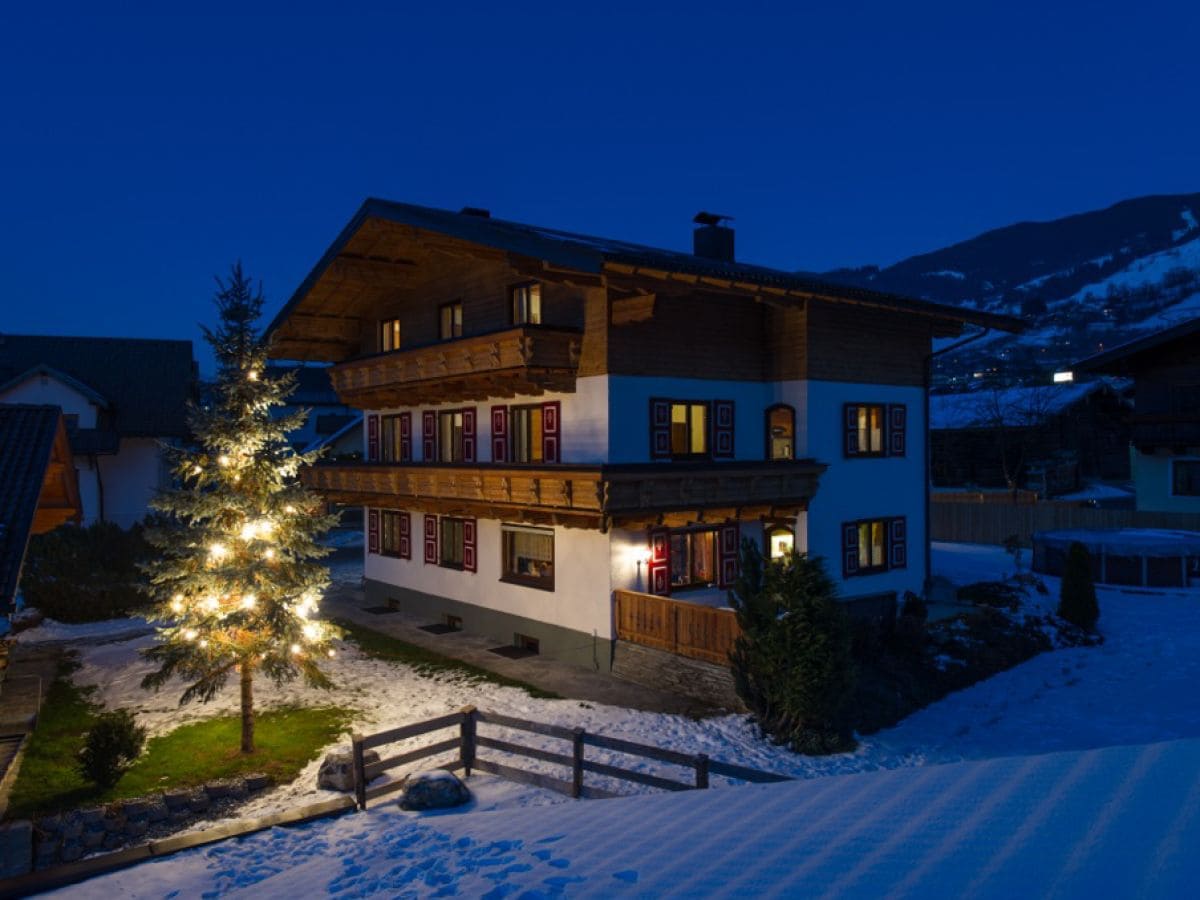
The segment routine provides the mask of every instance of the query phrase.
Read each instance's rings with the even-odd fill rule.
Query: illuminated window
[[[463,305],[461,301],[443,305],[439,309],[439,336],[441,340],[448,340],[461,337],[463,329]]]
[[[380,348],[382,352],[388,352],[400,349],[401,341],[401,328],[399,319],[391,319],[381,322],[381,329]]]
[[[460,462],[464,460],[463,443],[463,410],[452,410],[438,413],[438,431],[437,454],[440,462]]]
[[[534,406],[512,407],[510,417],[512,461],[521,463],[542,462],[544,458],[543,419],[543,406]]]
[[[670,414],[670,449],[672,457],[706,456],[708,452],[708,403],[671,403]]]
[[[541,285],[537,283],[530,283],[514,287],[511,292],[511,309],[512,321],[514,325],[525,324],[541,324],[542,320],[541,293]]]
[[[795,454],[795,412],[790,406],[778,405],[770,408],[767,412],[768,458],[772,460],[782,460],[793,459]]]
[[[502,580],[547,590],[554,591],[554,535],[552,530],[509,525],[503,525],[502,530]]]
[[[405,461],[403,452],[402,433],[402,415],[385,415],[380,417],[380,461],[387,462],[398,462]]]
[[[846,452],[848,456],[884,456],[886,451],[885,438],[885,406],[881,404],[850,404],[845,407],[847,435],[847,443]]]
[[[873,520],[858,523],[858,574],[885,570],[887,566],[887,520]]]
[[[789,558],[794,550],[795,538],[793,530],[782,526],[777,526],[768,530],[767,535],[769,558],[773,560],[781,560]]]
[[[670,565],[672,590],[708,586],[717,583],[717,533],[714,529],[702,531],[675,532],[670,535]]]

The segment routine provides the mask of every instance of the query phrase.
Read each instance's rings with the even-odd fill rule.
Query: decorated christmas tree
[[[189,420],[196,446],[171,451],[176,487],[160,494],[153,505],[163,515],[147,535],[158,554],[148,568],[159,639],[146,653],[159,667],[143,680],[143,687],[158,689],[176,676],[187,684],[179,703],[210,700],[233,675],[241,681],[242,753],[254,750],[253,682],[259,672],[277,684],[300,677],[318,688],[330,684],[319,664],[334,653],[330,645],[337,630],[315,618],[322,593],[329,583],[327,568],[318,561],[330,551],[317,540],[334,523],[319,499],[298,484],[298,470],[318,457],[293,451],[286,434],[304,423],[307,412],[272,417],[295,387],[295,374],[278,375],[267,372],[267,343],[257,327],[263,304],[262,288],[254,288],[238,263],[215,295],[220,325],[204,331],[219,366],[210,401],[192,407]]]

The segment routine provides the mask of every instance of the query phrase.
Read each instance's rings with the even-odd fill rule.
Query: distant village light
[[[1069,383],[1074,381],[1074,376],[1072,371],[1062,371],[1053,373],[1053,383]]]

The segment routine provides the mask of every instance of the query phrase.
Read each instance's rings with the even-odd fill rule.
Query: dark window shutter
[[[730,587],[737,580],[739,565],[739,547],[740,527],[737,523],[722,526],[718,531],[720,564],[719,576],[719,586],[725,588]]]
[[[652,459],[671,459],[671,406],[669,401],[658,399],[650,399],[650,454]]]
[[[857,523],[844,523],[842,527],[843,533],[842,543],[843,559],[843,576],[851,576],[857,574],[859,567],[859,532]]]
[[[713,402],[713,457],[720,459],[733,459],[735,454],[734,430],[735,416],[735,406],[734,401],[721,400]]]
[[[437,456],[437,437],[436,433],[437,419],[435,412],[431,411],[424,411],[422,415],[422,451],[423,461],[428,462],[435,461]]]
[[[438,545],[437,516],[426,514],[424,518],[424,562],[428,564],[436,564],[438,560]]]
[[[368,552],[375,554],[380,553],[380,513],[378,509],[370,508],[367,514],[367,530]]]
[[[904,404],[889,405],[887,409],[888,419],[888,454],[894,456],[906,456],[906,440],[907,410]]]
[[[411,517],[409,512],[401,512],[398,517],[399,543],[398,549],[400,558],[405,559],[411,559]]]
[[[400,415],[400,461],[407,463],[412,462],[412,417],[410,412],[405,412]]]
[[[477,528],[475,519],[465,519],[462,526],[463,540],[463,569],[471,572],[477,572]]]
[[[855,404],[845,404],[843,416],[844,428],[844,456],[852,457],[859,455],[858,436],[858,413],[859,407]]]
[[[476,410],[474,406],[462,409],[462,462],[476,462]]]
[[[552,401],[542,404],[543,418],[543,460],[547,463],[560,463],[561,443],[561,401]]]
[[[668,596],[670,592],[670,534],[666,529],[657,529],[650,532],[650,558],[648,568],[648,576],[650,592],[662,596]]]
[[[380,417],[376,414],[369,414],[367,417],[367,460],[373,462],[379,460],[380,456]]]
[[[907,563],[906,518],[892,518],[889,523],[889,562],[890,568],[906,568]]]
[[[492,462],[507,462],[509,458],[508,429],[508,406],[494,406],[491,408],[492,456]]]

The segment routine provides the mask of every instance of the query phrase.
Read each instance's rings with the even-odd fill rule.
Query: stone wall
[[[7,822],[0,834],[0,856],[4,863],[4,878],[78,860],[89,854],[113,850],[179,831],[188,824],[205,819],[218,818],[230,812],[250,796],[268,787],[271,782],[268,775],[254,774],[240,778],[223,779],[195,787],[47,816],[31,822]]]
[[[746,709],[735,693],[732,676],[728,668],[625,641],[614,641],[612,673],[619,678],[649,687],[670,691],[694,698],[714,706],[741,712]]]

